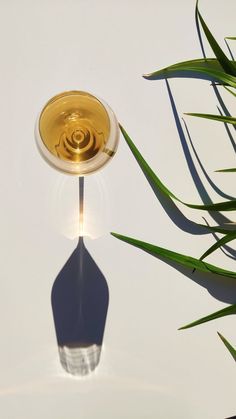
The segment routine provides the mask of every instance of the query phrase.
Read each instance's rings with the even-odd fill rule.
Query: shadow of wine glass
[[[107,313],[109,301],[109,291],[106,279],[89,253],[85,246],[83,237],[80,237],[77,246],[59,273],[54,282],[51,294],[51,300],[56,334],[61,365],[68,372],[74,375],[85,375],[94,370],[98,365],[100,358]]]
[[[197,270],[193,272],[193,270],[187,267],[180,265],[176,262],[166,259],[149,251],[143,250],[147,253],[151,255],[183,274],[183,276],[187,277],[193,281],[206,289],[213,297],[222,302],[230,304],[236,304],[236,282],[234,278],[218,275],[212,272],[207,273],[205,272],[201,272]]]

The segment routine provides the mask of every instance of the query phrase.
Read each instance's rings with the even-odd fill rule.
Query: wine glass
[[[57,276],[52,287],[51,300],[61,366],[68,372],[74,375],[85,375],[94,370],[99,363],[106,320],[109,298],[109,292],[106,279],[84,245],[83,230],[84,192],[84,176],[96,172],[111,160],[117,149],[119,137],[119,126],[115,115],[109,106],[102,100],[89,93],[81,91],[68,91],[57,95],[50,99],[43,108],[36,122],[35,132],[36,142],[40,153],[47,163],[61,172],[79,177],[79,192],[80,202],[79,209],[81,234],[76,248]]]
[[[41,154],[48,163],[55,168],[65,173],[80,176],[86,175],[95,172],[104,166],[116,152],[119,138],[119,128],[117,120],[114,113],[108,105],[102,100],[89,93],[81,91],[66,91],[55,96],[49,100],[43,108],[36,122],[35,134],[38,147]]]

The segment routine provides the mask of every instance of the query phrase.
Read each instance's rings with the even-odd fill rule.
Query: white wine
[[[36,129],[36,137],[40,151],[45,159],[56,168],[67,173],[78,175],[82,175],[96,171],[106,163],[114,155],[117,148],[119,133],[118,124],[114,114],[110,108],[100,100],[89,93],[80,91],[68,91],[60,94],[52,98],[44,107],[39,117]]]
[[[49,101],[42,111],[39,121],[39,131],[44,144],[50,152],[61,159],[66,161],[79,162],[88,160],[95,156],[100,151],[104,149],[110,133],[110,124],[109,117],[105,108],[95,97],[87,93],[81,92],[72,92],[59,95]]]

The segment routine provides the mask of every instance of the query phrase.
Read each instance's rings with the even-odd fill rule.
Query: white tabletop
[[[59,271],[71,254],[77,243],[78,180],[55,171],[42,160],[35,146],[34,125],[38,112],[48,99],[59,92],[75,89],[88,91],[104,99],[111,107],[152,167],[173,192],[187,202],[202,203],[192,178],[180,142],[164,81],[149,82],[140,75],[176,62],[201,57],[194,20],[194,0],[101,1],[83,0],[43,0],[36,2],[25,0],[0,0],[0,87],[1,149],[0,157],[1,195],[0,239],[1,243],[0,319],[0,416],[4,419],[157,419],[222,419],[235,414],[235,364],[216,334],[218,330],[236,346],[235,320],[233,316],[209,323],[187,331],[177,331],[180,326],[224,307],[235,300],[236,285],[195,275],[193,280],[159,260],[110,236],[113,231],[198,257],[215,241],[211,235],[195,235],[181,229],[172,221],[155,196],[122,137],[116,157],[104,170],[87,178],[85,182],[85,206],[87,235],[86,246],[105,276],[109,286],[110,300],[101,361],[96,371],[87,377],[75,378],[64,372],[59,362],[50,298],[52,285]],[[235,166],[235,153],[222,124],[186,117],[191,136],[202,163],[213,182],[228,195],[235,194],[235,175],[214,173],[215,169]],[[186,112],[217,113],[217,100],[208,82],[199,80],[171,80],[170,86],[180,117]],[[209,26],[223,46],[223,36],[235,36],[235,1],[218,2],[201,0],[200,8]],[[231,270],[235,269],[235,261],[218,251],[207,260]],[[214,201],[218,202],[224,199],[211,187],[193,155],[198,175]],[[214,225],[211,215],[178,206],[182,213],[193,221],[202,222],[202,214]],[[234,99],[222,92],[229,108],[234,113]],[[207,46],[208,56],[213,55]]]

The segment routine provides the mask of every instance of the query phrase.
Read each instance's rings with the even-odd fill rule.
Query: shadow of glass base
[[[94,370],[97,366],[99,362],[100,358],[101,350],[101,346],[94,344],[82,347],[80,343],[78,343],[77,346],[58,346],[60,360],[62,367],[69,373],[73,375],[79,375],[81,376],[86,375]]]
[[[53,285],[51,296],[53,315],[61,365],[67,372],[76,375],[84,376],[93,371],[97,366],[100,360],[102,346],[109,300],[109,292],[107,283],[104,276],[87,250],[81,237],[76,248],[58,275]]]

